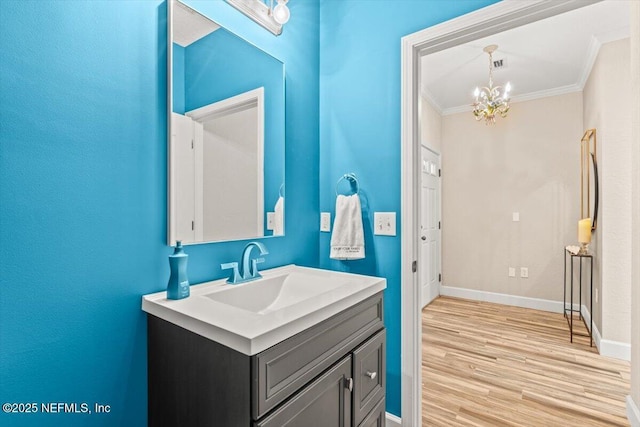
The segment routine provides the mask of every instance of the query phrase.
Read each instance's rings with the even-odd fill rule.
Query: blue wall
[[[164,289],[168,274],[166,235],[166,13],[163,1],[53,1],[6,0],[0,1],[0,306],[0,402],[94,402],[112,405],[109,415],[0,415],[0,424],[27,426],[138,426],[146,424],[146,327],[139,296]],[[386,323],[389,329],[388,366],[388,411],[400,414],[400,237],[372,237],[370,223],[374,211],[400,211],[400,37],[486,5],[494,0],[440,1],[399,0],[373,8],[374,1],[297,1],[290,2],[291,18],[282,36],[276,38],[222,1],[186,0],[189,4],[286,63],[286,130],[287,224],[286,237],[266,240],[270,253],[265,268],[292,263],[387,276]],[[318,234],[319,211],[334,211],[334,183],[344,172],[356,172],[360,178],[367,231],[367,259],[351,263],[329,261],[329,234]],[[190,279],[194,283],[222,277],[219,262],[237,258],[245,242],[188,246]]]
[[[185,90],[185,57],[186,49],[176,43],[172,43],[173,54],[172,63],[173,61],[172,72],[173,108],[172,106],[172,111],[183,115],[186,111],[185,104],[185,99],[186,95]]]
[[[109,404],[110,414],[39,414],[21,415],[0,413],[0,426],[146,426],[146,322],[140,307],[142,294],[163,290],[169,275],[167,257],[171,251],[166,245],[166,5],[158,0],[130,1],[52,1],[4,0],[0,1],[0,293],[0,402],[81,402]],[[222,1],[191,1],[187,2],[287,64],[286,134],[287,224],[286,237],[264,240],[270,251],[265,268],[291,263],[316,266],[318,258],[318,119],[319,21],[317,1],[291,1],[292,18],[282,36],[276,38]],[[245,242],[188,246],[190,280],[194,283],[222,277],[220,262],[238,258]]]
[[[329,259],[330,234],[324,232],[320,239],[320,267],[387,277],[387,289],[385,293],[385,323],[388,329],[387,362],[387,411],[400,416],[401,358],[401,294],[400,290],[401,252],[401,237],[372,236],[373,211],[397,211],[397,230],[400,231],[401,180],[400,113],[400,39],[404,36],[495,2],[492,0],[439,1],[435,0],[400,0],[379,3],[372,1],[344,0],[320,2],[320,210],[335,213],[335,185],[338,178],[348,172],[355,172],[359,179],[364,220],[366,259],[358,261],[335,261]]]

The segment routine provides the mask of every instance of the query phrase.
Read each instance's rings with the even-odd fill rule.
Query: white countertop
[[[290,265],[260,272],[264,278],[256,281],[233,285],[227,284],[225,279],[190,286],[190,297],[180,300],[167,300],[165,291],[142,296],[142,309],[148,313],[248,355],[254,355],[370,297],[386,288],[386,279],[377,277]],[[212,293],[252,284],[259,285],[260,281],[284,275],[290,275],[298,280],[307,279],[321,287],[324,281],[331,284],[326,291],[319,291],[312,297],[273,311],[266,311],[261,314],[236,307],[211,299]]]

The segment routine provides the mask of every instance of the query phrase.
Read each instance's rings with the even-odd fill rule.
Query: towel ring
[[[336,183],[335,192],[336,192],[336,196],[339,195],[338,188],[339,183],[343,180],[347,180],[351,182],[351,184],[355,184],[356,187],[354,195],[359,193],[359,184],[356,176],[355,173],[347,173],[340,177]]]
[[[284,192],[283,194],[284,186],[284,182],[279,188],[279,195],[280,197],[284,197]]]

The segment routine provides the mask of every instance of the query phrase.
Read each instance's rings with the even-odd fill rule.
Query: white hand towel
[[[336,201],[336,211],[331,240],[330,258],[344,260],[350,260],[361,259],[365,257],[364,240],[361,205],[358,194],[348,196],[338,195]]]
[[[274,208],[274,221],[273,236],[280,236],[284,235],[284,199],[281,195],[277,201]]]

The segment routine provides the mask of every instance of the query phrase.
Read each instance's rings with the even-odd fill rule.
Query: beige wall
[[[597,231],[594,237],[595,263],[595,281],[600,291],[600,299],[594,302],[595,321],[603,339],[630,344],[631,254],[631,169],[630,102],[629,89],[630,71],[629,38],[605,44],[601,48],[583,91],[584,109],[583,121],[585,129],[597,128],[597,152],[600,188],[600,208]]]
[[[636,405],[640,405],[640,2],[632,2],[630,17],[631,23],[630,27],[631,31],[631,86],[632,112],[633,168],[632,193],[633,204],[632,208],[633,216],[632,283],[632,338],[631,342],[632,348],[631,375],[631,395]]]
[[[577,241],[577,221],[579,214],[579,141],[583,132],[582,117],[582,93],[569,94],[513,104],[508,119],[501,119],[493,126],[476,122],[470,112],[442,117],[443,221],[443,285],[520,296],[562,301],[563,246]],[[520,267],[529,267],[529,279],[520,278]],[[517,268],[517,278],[508,278],[509,266]],[[520,222],[512,222],[512,212],[520,212]]]
[[[419,122],[420,130],[420,139],[421,145],[425,146],[438,153],[441,153],[442,131],[441,116],[428,101],[424,96],[420,96],[419,103],[419,114],[420,118]]]

